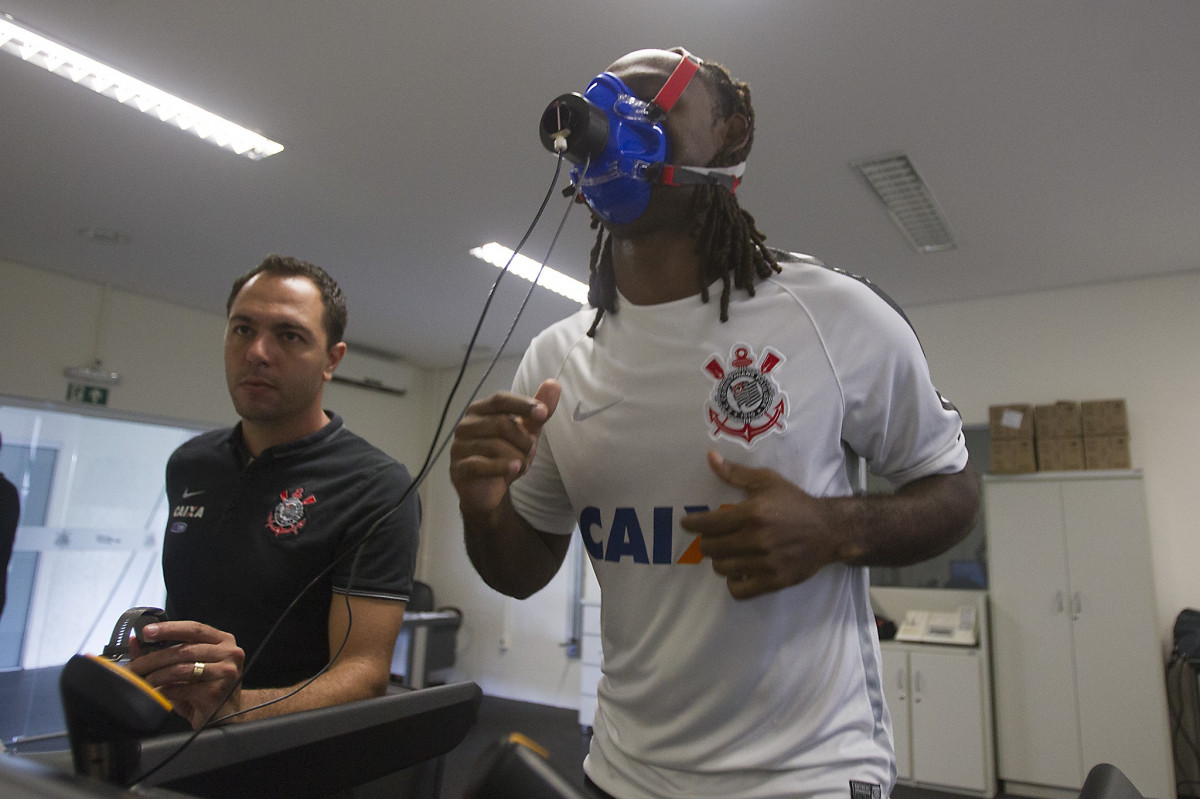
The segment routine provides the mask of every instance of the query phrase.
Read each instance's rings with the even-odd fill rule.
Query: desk
[[[426,688],[430,671],[453,666],[457,631],[461,623],[461,615],[455,611],[433,611],[429,612],[406,612],[401,630],[393,653],[391,673],[403,677],[403,685],[413,688]]]

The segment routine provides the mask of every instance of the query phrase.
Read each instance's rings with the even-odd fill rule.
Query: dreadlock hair
[[[720,322],[727,322],[732,288],[744,289],[753,297],[757,281],[781,270],[773,253],[764,243],[766,237],[758,229],[753,216],[741,208],[734,194],[718,184],[702,184],[695,186],[690,209],[694,224],[695,250],[701,257],[701,265],[696,276],[702,302],[709,302],[708,286],[718,278],[722,279],[723,288],[720,300]],[[755,117],[748,83],[734,80],[726,68],[715,62],[703,61],[697,73],[716,96],[716,112],[722,120],[740,112],[748,121],[746,140],[739,147],[717,154],[708,167],[732,166],[746,160],[753,142]],[[589,303],[597,311],[587,335],[593,337],[605,312],[616,312],[617,296],[612,258],[612,240],[598,217],[593,213],[590,227],[598,231],[589,262]]]

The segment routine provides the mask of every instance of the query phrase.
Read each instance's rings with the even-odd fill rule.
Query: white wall
[[[486,586],[475,572],[465,552],[457,498],[448,476],[448,455],[431,474],[428,486],[425,527],[436,531],[423,539],[419,573],[434,587],[437,604],[456,606],[464,610],[464,623],[458,641],[458,661],[447,677],[476,681],[487,694],[564,707],[577,707],[580,678],[578,659],[568,659],[564,645],[567,640],[571,593],[571,571],[565,567],[542,591],[523,601],[505,597]],[[509,388],[520,356],[500,360],[481,391],[481,395]],[[479,382],[487,363],[470,368],[453,406],[452,422],[464,407],[463,403]],[[440,396],[448,395],[455,373],[449,370],[439,375]]]
[[[1200,422],[1192,411],[1200,391],[1200,271],[1164,278],[907,309],[923,341],[939,388],[959,406],[967,423],[985,424],[990,403],[1127,398],[1134,466],[1144,469],[1161,638],[1166,649],[1174,617],[1182,607],[1200,607],[1200,583],[1192,571],[1200,559],[1200,537],[1194,531],[1200,515],[1200,495],[1190,468],[1200,445]],[[577,704],[578,664],[564,655],[570,579],[565,569],[545,590],[524,602],[502,598],[482,584],[465,558],[455,497],[442,458],[421,491],[425,512],[418,575],[434,586],[439,604],[459,606],[465,613],[458,663],[449,676],[477,681],[489,694],[569,707]],[[109,308],[100,350],[106,366],[127,376],[110,395],[111,408],[187,421],[226,424],[232,419],[221,368],[222,308],[206,315],[119,292],[109,292]],[[91,359],[101,287],[0,261],[0,394],[60,401],[66,392],[61,368]],[[416,470],[424,456],[453,373],[432,374],[403,365],[366,357],[375,377],[410,390],[402,399],[337,385],[329,386],[327,406],[342,413],[351,427]],[[501,361],[484,391],[508,387],[517,356]]]
[[[95,357],[103,361],[103,369],[121,374],[121,383],[109,389],[107,409],[118,414],[160,418],[208,427],[227,425],[236,420],[224,381],[223,354],[224,306],[205,313],[26,266],[0,260],[0,395],[64,403],[69,380],[62,374],[65,367],[89,364]],[[352,345],[337,374],[357,378],[370,377],[409,393],[401,397],[340,384],[327,384],[324,404],[342,415],[349,427],[415,470],[425,455],[426,412],[434,402],[427,373],[403,363],[356,352]],[[230,284],[242,270],[230,269]]]
[[[68,384],[63,368],[90,364],[93,358],[101,357],[105,369],[121,372],[123,382],[109,392],[109,407],[117,411],[167,416],[211,426],[229,421],[232,411],[224,385],[221,341],[225,322],[219,313],[205,314],[115,291],[105,292],[102,286],[0,261],[0,394],[50,401],[64,401]]]
[[[1200,495],[1196,459],[1200,444],[1200,415],[1196,414],[1200,384],[1200,271],[1174,276],[911,309],[907,311],[923,341],[939,389],[958,406],[968,423],[987,423],[987,405],[1012,402],[1038,403],[1124,397],[1127,401],[1133,467],[1144,470],[1160,634],[1167,652],[1174,618],[1184,607],[1200,607],[1200,581],[1195,574],[1200,562]]]

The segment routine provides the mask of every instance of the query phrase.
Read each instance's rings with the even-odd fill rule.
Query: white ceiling
[[[627,50],[679,45],[724,64],[752,86],[759,130],[740,198],[774,246],[806,252],[870,278],[907,306],[1200,269],[1200,2],[1177,0],[614,0],[590,3],[525,0],[397,2],[393,0],[0,0],[0,10],[79,50],[284,143],[285,151],[258,163],[240,158],[0,53],[0,257],[219,314],[232,279],[272,251],[295,255],[327,267],[351,301],[348,341],[419,365],[446,366],[459,361],[496,272],[467,251],[489,240],[515,245],[550,184],[555,163],[535,135],[540,112],[553,96],[576,90]],[[960,244],[951,252],[915,253],[849,163],[891,151],[906,151],[931,187]],[[583,209],[572,215],[551,262],[585,282],[591,234]],[[519,353],[533,333],[578,306],[539,289],[508,348]],[[496,348],[528,284],[513,279],[502,285],[480,341]],[[542,258],[564,205],[557,193],[525,253]],[[76,234],[86,226],[123,232],[128,245],[99,245]]]

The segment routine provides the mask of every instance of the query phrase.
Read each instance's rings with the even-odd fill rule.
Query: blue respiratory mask
[[[735,192],[746,164],[725,168],[670,165],[670,145],[662,122],[700,66],[696,60],[684,57],[652,101],[642,101],[615,75],[606,71],[593,79],[583,94],[563,94],[550,103],[542,114],[539,131],[541,141],[549,151],[561,154],[576,165],[570,174],[574,190],[605,223],[618,226],[633,222],[647,210],[652,184],[679,185],[715,183]]]

